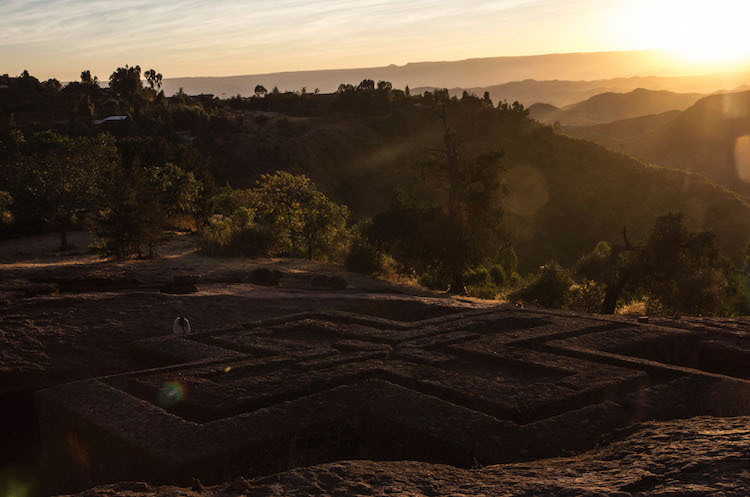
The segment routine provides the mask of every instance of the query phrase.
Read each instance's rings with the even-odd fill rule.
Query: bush
[[[467,270],[463,276],[465,285],[468,287],[470,286],[477,287],[486,286],[490,284],[492,279],[489,271],[485,267],[480,266]]]
[[[230,246],[229,255],[249,257],[261,257],[269,255],[273,244],[274,236],[273,232],[267,227],[255,224],[247,227],[238,231],[233,235]]]
[[[606,291],[606,285],[588,280],[582,283],[573,285],[570,290],[570,309],[577,311],[591,313],[596,313],[600,312]]]
[[[214,215],[201,233],[201,239],[199,244],[201,253],[208,255],[225,256],[260,257],[270,253],[274,238],[273,232],[267,227],[256,224],[252,224],[238,229],[232,219],[221,215]]]
[[[521,288],[510,294],[509,298],[513,300],[519,300],[523,302],[550,308],[561,308],[567,306],[570,301],[570,289],[573,282],[567,270],[554,261],[541,267],[537,273],[531,276]]]
[[[347,270],[363,274],[377,274],[382,272],[384,268],[384,254],[376,247],[360,236],[355,236],[350,245],[348,253],[345,259],[345,266]]]
[[[491,278],[495,285],[500,286],[505,285],[507,278],[506,272],[502,265],[498,264],[491,267],[489,273]]]
[[[199,244],[199,250],[203,253],[209,255],[213,255],[218,249],[228,247],[232,238],[234,226],[231,218],[218,214],[212,216],[201,232],[201,238]]]
[[[492,284],[485,285],[476,286],[472,285],[467,285],[466,289],[467,291],[467,295],[473,297],[489,300],[493,300],[497,298],[499,291],[498,287]]]
[[[451,277],[445,269],[438,266],[428,266],[424,273],[421,274],[418,279],[419,284],[425,287],[435,290],[446,291],[450,287]]]

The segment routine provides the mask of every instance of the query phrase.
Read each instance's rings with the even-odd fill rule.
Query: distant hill
[[[680,115],[682,111],[670,111],[660,114],[642,116],[635,118],[594,125],[578,126],[569,126],[563,127],[565,134],[594,142],[614,150],[621,151],[625,150],[625,145],[635,143],[674,120]]]
[[[745,195],[750,195],[750,160],[741,146],[750,134],[750,91],[737,93],[717,94],[702,99],[683,112],[669,113],[593,126],[574,127],[564,128],[567,134],[593,141],[653,163],[697,173]]]
[[[584,81],[568,81],[554,80],[540,81],[528,79],[489,86],[464,88],[458,87],[449,89],[451,95],[461,96],[464,91],[481,97],[487,91],[495,102],[506,100],[510,102],[517,101],[528,107],[537,103],[545,103],[562,108],[604,93],[626,93],[642,88],[658,91],[663,90],[681,93],[693,93],[708,94],[741,91],[744,83],[750,82],[750,73],[730,75],[712,75],[677,77],[634,77]],[[412,86],[412,93],[435,89],[432,87],[416,88]]]
[[[741,84],[750,83],[750,77],[720,76],[700,77],[696,80],[683,81],[684,69],[671,58],[658,52],[634,51],[630,52],[575,53],[532,56],[481,58],[446,62],[423,62],[367,68],[288,72],[220,77],[167,78],[163,81],[165,93],[170,96],[182,88],[189,94],[211,93],[219,96],[250,95],[258,83],[270,90],[276,85],[280,90],[296,91],[305,86],[310,93],[317,88],[322,92],[334,92],[341,83],[357,83],[366,78],[391,81],[397,89],[409,85],[412,89],[426,87],[455,88],[459,95],[464,88],[482,95],[486,86],[495,100],[504,98],[529,104],[545,102],[560,106],[580,101],[596,94],[608,91],[629,91],[639,87],[709,93],[721,88],[733,88]],[[487,85],[521,81],[519,91],[497,91]],[[610,84],[600,81],[616,77],[627,78]],[[651,81],[643,76],[661,76]],[[548,80],[570,80],[553,82],[548,85]],[[630,77],[638,77],[631,82],[627,82]],[[662,82],[665,77],[674,81]],[[556,93],[560,95],[555,98],[548,98]],[[532,83],[528,79],[539,80]]]
[[[665,90],[657,91],[639,88],[628,93],[615,93],[611,92],[596,95],[584,101],[561,108],[546,104],[535,104],[530,107],[530,116],[542,122],[550,124],[558,122],[562,125],[575,125],[579,126],[603,123],[649,115],[658,114],[673,110],[685,110],[705,95],[696,93],[684,94],[670,92]]]

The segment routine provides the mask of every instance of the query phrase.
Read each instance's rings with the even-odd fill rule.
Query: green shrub
[[[261,225],[253,224],[234,233],[231,240],[230,247],[230,255],[248,257],[261,257],[270,255],[274,240],[274,234],[270,228]]]
[[[522,277],[521,276],[518,272],[513,272],[509,277],[506,286],[510,288],[517,288],[521,286],[524,282]]]
[[[363,274],[377,274],[383,271],[385,258],[383,253],[376,247],[361,236],[355,236],[351,242],[348,252],[345,259],[345,266],[347,270]]]
[[[490,268],[489,274],[494,284],[498,286],[502,286],[506,284],[507,277],[506,272],[502,265],[496,264]]]
[[[479,286],[469,285],[466,286],[467,294],[469,296],[488,300],[492,300],[496,299],[499,293],[499,288],[493,284],[488,284]]]
[[[551,262],[539,268],[537,273],[529,277],[527,281],[517,290],[511,293],[509,297],[513,300],[519,300],[523,302],[550,308],[559,308],[566,307],[570,301],[570,289],[573,283],[568,271],[556,262]]]
[[[492,280],[490,273],[486,268],[482,266],[477,266],[479,267],[472,268],[465,272],[463,276],[465,285],[477,287],[482,286],[486,286],[490,284]]]
[[[570,302],[569,307],[573,310],[590,313],[596,313],[600,312],[606,291],[606,285],[589,280],[586,280],[585,282],[573,285],[570,290]]]
[[[231,218],[218,214],[210,217],[208,222],[201,232],[201,238],[199,244],[199,248],[200,252],[208,255],[212,255],[222,248],[228,247],[232,238],[234,229],[234,225]]]
[[[225,256],[258,257],[269,255],[274,239],[274,235],[270,228],[258,224],[254,224],[238,229],[232,219],[221,215],[215,215],[209,220],[209,224],[202,230],[199,244],[201,253],[208,255]]]
[[[426,270],[419,276],[418,280],[419,284],[425,287],[436,290],[445,291],[450,287],[451,277],[445,269],[438,266],[428,266]]]

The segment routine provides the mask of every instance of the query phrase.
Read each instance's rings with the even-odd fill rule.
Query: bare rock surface
[[[750,414],[750,320],[639,318],[574,314],[447,297],[345,272],[339,267],[296,260],[208,259],[197,255],[187,235],[177,235],[159,260],[106,262],[84,253],[16,257],[0,242],[0,310],[0,395],[12,409],[4,409],[0,442],[11,448],[4,457],[31,447],[29,461],[46,487],[41,493],[72,493],[93,487],[89,495],[483,495],[618,496],[747,495],[748,418]],[[189,317],[193,333],[174,337],[170,327],[177,314]],[[160,293],[169,282],[188,282],[190,294]]]
[[[297,313],[184,335],[132,341],[128,353],[148,360],[149,368],[57,386],[37,393],[46,474],[54,490],[78,490],[102,483],[141,478],[153,483],[190,482],[194,477],[209,485],[240,475],[251,478],[315,464],[349,459],[420,461],[466,468],[563,456],[592,449],[618,430],[646,420],[669,420],[709,415],[726,417],[750,415],[750,342],[743,337],[702,328],[685,330],[604,317],[501,306],[479,309],[409,307],[395,316],[383,300],[380,314],[329,310]],[[83,446],[86,458],[76,457]]]
[[[196,254],[195,240],[188,234],[175,234],[156,259],[123,261],[105,260],[85,251],[54,252],[59,240],[53,235],[0,242],[0,392],[26,391],[80,379],[138,369],[144,366],[138,357],[125,353],[129,344],[140,339],[169,335],[174,317],[181,315],[188,317],[195,332],[225,328],[252,320],[305,311],[336,309],[397,318],[410,313],[430,313],[432,309],[457,307],[470,309],[485,307],[490,304],[464,302],[366,277],[345,272],[339,267],[302,260],[222,258],[208,258]],[[313,286],[311,280],[322,274],[328,279],[348,280],[351,288],[345,292]],[[90,241],[86,233],[73,233],[69,240],[83,250]]]
[[[109,496],[146,497],[199,496],[203,497],[328,495],[333,496],[475,496],[518,497],[524,496],[643,497],[746,497],[750,486],[750,417],[726,418],[700,417],[686,420],[642,423],[614,436],[615,440],[602,447],[574,457],[541,460],[525,463],[496,465],[470,469],[412,461],[385,462],[371,461],[343,461],[301,468],[250,480],[239,479],[194,491],[190,487],[160,486],[150,487],[145,484],[123,483],[100,486],[78,494],[79,497],[105,497]]]

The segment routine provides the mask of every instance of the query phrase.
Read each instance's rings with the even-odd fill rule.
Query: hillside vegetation
[[[88,224],[102,240],[101,250],[120,257],[150,255],[159,241],[159,229],[188,216],[206,237],[206,250],[311,257],[340,261],[349,246],[351,264],[377,271],[392,256],[391,267],[444,290],[444,271],[453,263],[453,286],[474,282],[507,285],[553,260],[570,267],[604,240],[613,245],[622,241],[624,227],[635,244],[653,235],[654,222],[671,212],[685,213],[674,230],[713,231],[719,252],[741,266],[750,228],[750,206],[743,198],[695,174],[646,164],[588,141],[568,137],[530,118],[521,104],[493,103],[488,94],[482,99],[466,93],[460,100],[445,90],[413,95],[384,81],[341,85],[334,94],[269,91],[258,84],[255,97],[225,99],[179,93],[169,98],[159,91],[159,78],[152,72],[146,88],[140,80],[140,68],[124,67],[110,76],[110,89],[103,89],[85,73],[82,82],[63,87],[25,75],[8,81],[2,129],[1,158],[6,172],[21,171],[30,181],[19,183],[15,173],[1,177],[7,234],[60,229],[64,246],[66,229]],[[68,196],[39,196],[33,179],[53,163],[57,185]],[[84,175],[90,156],[102,179],[89,187]],[[408,240],[410,222],[421,223],[422,241]],[[126,117],[122,122],[94,124],[112,112]],[[718,254],[706,260],[708,272],[720,267]],[[51,198],[65,198],[66,210],[56,210]],[[65,186],[64,177],[83,178],[72,188]],[[713,238],[704,238],[706,250],[713,250]],[[494,248],[476,243],[496,239]],[[503,185],[486,189],[500,177]]]
[[[597,142],[612,149],[622,151],[648,162],[700,174],[715,182],[744,195],[750,194],[750,173],[747,169],[750,159],[743,151],[741,140],[750,134],[750,92],[711,95],[702,99],[688,109],[678,113],[668,113],[593,126],[565,128],[565,132],[570,135]]]

